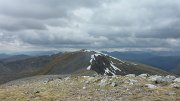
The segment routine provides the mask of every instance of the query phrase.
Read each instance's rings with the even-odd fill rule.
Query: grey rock
[[[174,80],[176,79],[176,77],[171,75],[167,75],[166,78]]]
[[[98,85],[102,87],[103,87],[107,85],[108,85],[108,83],[107,79],[102,79]]]
[[[40,90],[35,89],[34,88],[33,93],[40,93]]]
[[[178,78],[177,78],[173,81],[176,82],[180,83],[180,77]]]
[[[149,79],[150,81],[154,81],[156,83],[172,83],[173,81],[174,80],[170,77],[171,78],[167,77],[166,77],[154,75],[155,76],[150,76]]]
[[[180,88],[180,84],[178,83],[173,83],[169,85],[171,86],[169,87],[176,88]]]
[[[161,77],[163,76],[154,75],[150,76],[148,80],[151,81],[156,81],[158,77],[159,78],[163,78]]]
[[[83,89],[86,89],[86,87],[83,87]]]
[[[112,87],[116,87],[117,85],[117,83],[116,82],[112,82],[111,85]]]
[[[138,81],[136,80],[130,79],[129,82],[130,85],[133,85],[138,83]]]
[[[151,89],[153,89],[157,88],[157,86],[152,84],[145,84],[145,87],[147,87]]]
[[[146,78],[150,75],[148,74],[142,74],[138,75],[138,77]]]
[[[70,78],[71,77],[67,77],[63,79],[66,81],[70,79]]]
[[[135,77],[135,74],[127,74],[126,77]]]

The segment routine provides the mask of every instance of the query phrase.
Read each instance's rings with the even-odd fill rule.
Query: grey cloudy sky
[[[122,50],[171,50],[180,51],[180,0],[0,0],[0,52],[9,51],[24,51],[35,50],[74,49],[89,48],[87,49]]]

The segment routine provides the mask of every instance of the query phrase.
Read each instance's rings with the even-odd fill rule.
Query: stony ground
[[[28,78],[11,82],[8,83],[0,86],[0,101],[180,101],[180,83],[178,82],[161,80],[157,82],[156,77],[138,76],[131,75],[125,76],[112,76],[114,77],[106,76],[97,76],[93,77],[81,76],[60,76],[56,75],[54,76],[44,76]]]

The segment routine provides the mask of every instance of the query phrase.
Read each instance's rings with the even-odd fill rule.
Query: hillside
[[[40,74],[70,74],[78,72],[76,71],[87,70],[89,66],[90,67],[92,67],[88,69],[91,70],[95,71],[99,74],[106,75],[124,75],[132,73],[135,74],[147,73],[152,74],[159,74],[163,75],[164,74],[168,74],[168,73],[158,69],[148,66],[142,64],[138,64],[131,62],[126,61],[115,58],[105,54],[99,52],[82,50],[80,51],[73,52],[69,53],[66,53],[56,57],[45,66],[41,72],[40,70]]]
[[[137,76],[130,74],[132,75],[120,76],[99,76],[101,75],[91,77],[89,76],[72,76],[64,75],[66,76],[58,75],[54,75],[38,76],[26,78],[10,82],[0,86],[0,100],[3,101],[31,101],[180,101],[180,79],[173,76],[158,76],[154,75],[150,76],[145,74],[142,74]]]
[[[110,76],[114,75],[139,74],[146,73],[154,75],[155,74],[162,75],[166,75],[170,74],[166,72],[165,71],[142,64],[139,64],[122,60],[113,57],[102,53],[100,52],[85,50],[79,50],[81,51],[69,52],[68,52],[56,54],[49,56],[44,56],[29,58],[27,59],[10,62],[7,63],[3,62],[0,63],[0,69],[2,69],[2,71],[0,71],[0,77],[1,83],[9,81],[15,79],[30,76],[39,75],[60,74],[82,75],[94,75],[98,74],[105,75],[110,75]]]
[[[51,59],[51,57],[47,56],[38,56],[40,57],[35,57],[22,60],[13,61],[9,62],[5,62],[1,61],[0,64],[0,83],[2,83],[12,80],[25,77],[32,76],[35,74],[33,73],[39,70],[39,69],[44,67],[44,65],[48,63]]]
[[[32,58],[32,56],[26,55],[22,55],[24,54],[20,55],[13,55],[0,60],[0,61],[5,62],[12,62],[16,61],[23,60],[30,58]]]
[[[179,51],[175,52],[152,52],[154,53],[150,52],[103,52],[107,54],[108,54],[117,58],[123,59],[128,61],[132,61],[141,63],[155,67],[156,67],[163,70],[170,72],[172,72],[178,75],[180,74],[180,71],[175,71],[177,70],[176,69],[178,70],[179,67],[178,66],[180,63],[180,57],[179,53],[180,53]]]

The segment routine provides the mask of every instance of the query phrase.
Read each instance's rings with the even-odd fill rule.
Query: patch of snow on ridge
[[[112,72],[107,68],[106,67],[104,75],[107,75],[107,73],[111,73],[114,77],[115,73]]]
[[[119,59],[112,56],[108,56],[110,57],[123,63],[125,63],[125,62]]]
[[[108,56],[110,57],[123,63],[125,63],[125,62],[115,57],[111,56],[109,56],[110,55],[97,51],[93,51],[99,54],[101,54],[105,56]]]
[[[115,70],[122,71],[114,65],[112,64],[114,64],[111,60],[110,66],[111,64],[111,67]]]
[[[94,54],[94,56],[97,56],[95,57],[100,56],[103,54],[98,54],[100,53],[96,54],[98,53]]]
[[[93,54],[92,56],[91,54],[90,64],[87,68],[88,71],[89,69],[90,71],[91,67],[93,60],[97,60],[94,58],[102,55],[100,54]]]
[[[121,71],[121,70],[113,64],[116,64],[111,61],[109,61],[110,63],[109,62],[110,65],[107,64],[107,66],[105,62],[103,62],[103,67],[102,67],[104,70],[104,75],[112,74],[113,76],[117,74],[116,73],[119,71]],[[90,64],[87,68],[87,70],[91,70],[93,62],[94,61],[96,61],[97,57],[100,56],[104,56],[112,58],[116,60],[120,61],[121,65],[122,63],[126,63],[114,57],[108,55],[101,52],[95,51],[90,51],[96,53],[91,55]]]
[[[94,54],[92,55],[91,56],[90,62],[92,65],[92,61],[95,60],[96,60],[95,57],[100,56],[102,55],[100,54]]]
[[[119,59],[112,56],[109,56],[109,55],[99,51],[95,51],[87,50],[83,50],[83,52],[96,52],[94,53],[98,54],[111,57],[112,58],[121,62],[121,63],[125,63],[125,62]]]
[[[131,63],[131,64],[137,66],[135,65],[139,65],[135,63]]]
[[[91,70],[91,66],[90,64],[87,68],[87,70]]]
[[[83,52],[93,52],[90,50],[85,50],[87,49],[83,50]]]
[[[104,53],[103,53],[99,51],[93,51],[95,52],[102,55],[107,56],[109,55]]]
[[[125,63],[125,62],[119,59],[112,56],[108,56],[110,55],[97,51],[93,51],[95,52],[102,55],[111,57],[112,58],[119,61],[123,63]]]

